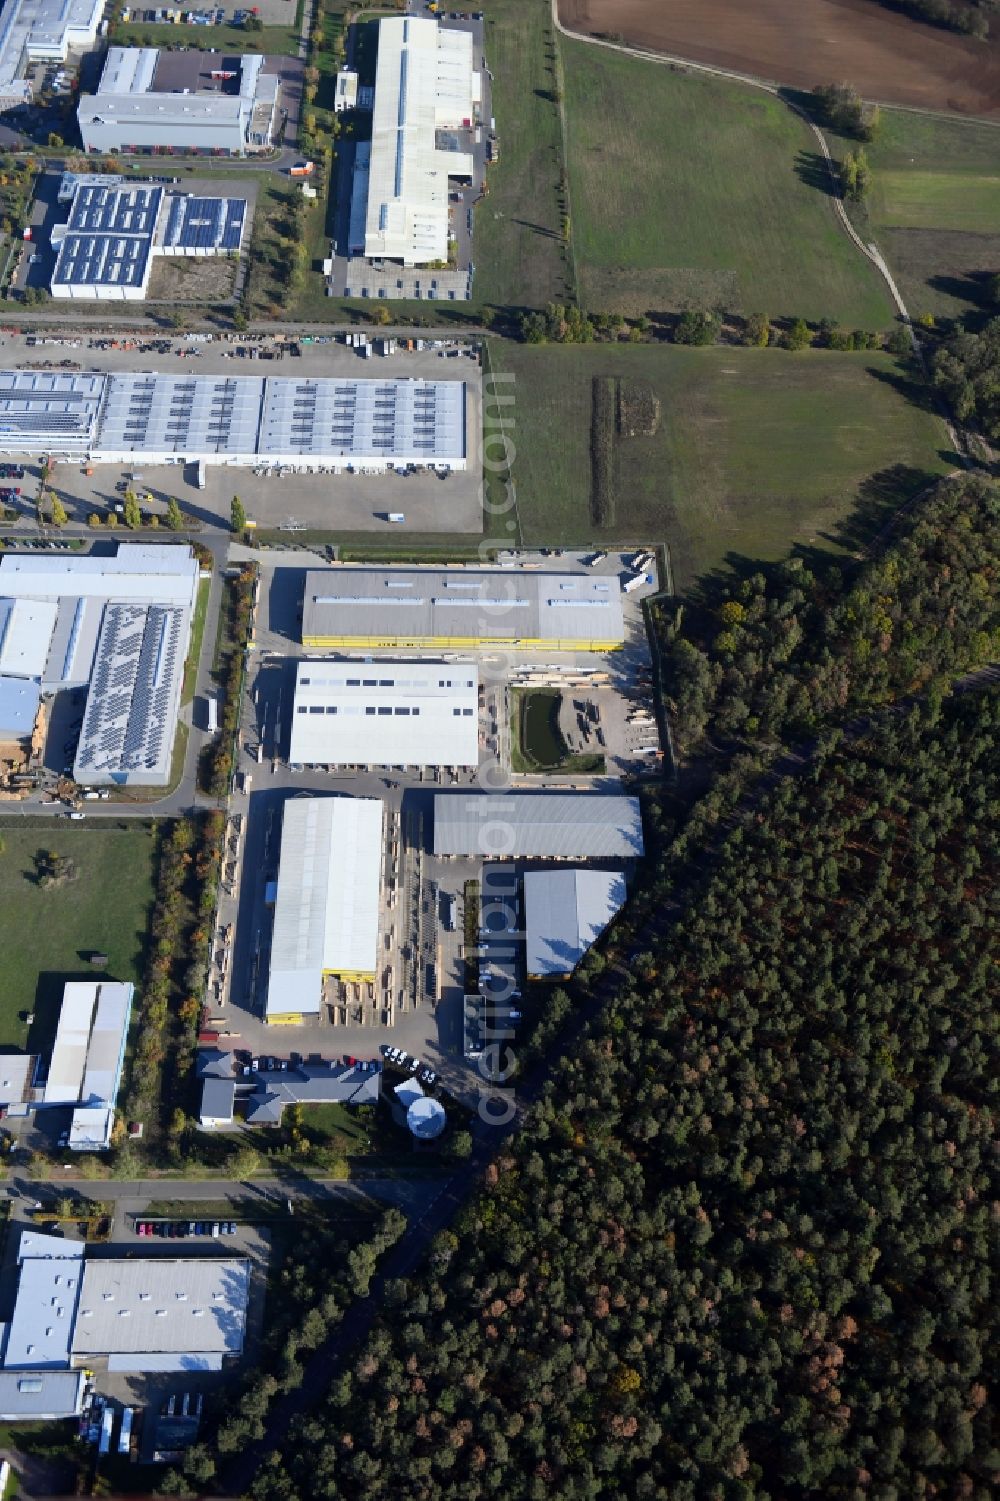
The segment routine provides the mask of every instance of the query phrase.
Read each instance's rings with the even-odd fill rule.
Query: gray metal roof
[[[154,1257],[123,1260],[97,1258],[86,1261],[72,1342],[75,1357],[114,1353],[197,1352],[239,1353],[243,1345],[249,1287],[249,1262],[243,1258],[224,1259],[208,1258],[167,1259]]]
[[[616,646],[625,639],[620,585],[617,577],[584,573],[542,573],[472,567],[445,569],[346,567],[306,573],[302,637],[307,646],[363,638],[401,644],[438,642],[442,645],[479,642],[546,646],[555,650],[588,649],[594,643]]]
[[[218,1120],[227,1121],[232,1120],[235,1097],[235,1080],[217,1078],[209,1076],[203,1079],[200,1115],[202,1122],[209,1120]]]
[[[573,970],[623,905],[626,897],[625,877],[621,871],[591,870],[528,871],[523,876],[526,938],[526,965],[529,976],[566,975]]]
[[[86,1378],[84,1371],[46,1371],[27,1369],[5,1369],[0,1372],[0,1421],[55,1419],[73,1416],[81,1411]]]
[[[261,1073],[258,1077],[257,1090],[248,1098],[247,1124],[278,1124],[283,1111],[287,1105],[316,1103],[377,1104],[380,1094],[381,1070],[367,1070],[351,1066],[337,1067],[304,1064],[299,1069]]]
[[[456,792],[434,796],[434,853],[438,855],[481,856],[489,858],[618,859],[639,857],[644,851],[640,806],[638,798],[595,794],[483,794]]]

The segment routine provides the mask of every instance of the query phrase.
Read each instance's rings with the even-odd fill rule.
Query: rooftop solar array
[[[208,255],[240,251],[247,208],[245,199],[166,194],[163,187],[99,181],[91,184],[82,178],[77,181],[64,237],[60,242],[50,289],[55,297],[146,296],[154,255]]]
[[[163,188],[158,186],[97,186],[81,183],[75,194],[69,216],[68,227],[70,232],[106,233],[151,236],[158,218],[164,195]]]
[[[148,236],[127,236],[116,234],[85,234],[68,234],[61,242],[51,283],[54,295],[73,295],[74,289],[79,295],[85,288],[110,287],[138,289],[141,296],[145,294],[151,270],[151,242]]]
[[[106,607],[74,770],[75,779],[84,784],[111,780],[156,781],[166,775],[172,750],[172,734],[184,662],[186,610],[146,604],[110,604]]]
[[[465,388],[463,383],[401,380],[269,379],[266,383],[259,449],[261,455],[330,455],[360,459],[384,457],[394,462],[433,463],[465,455]]]
[[[378,468],[414,463],[463,468],[466,462],[466,387],[463,381],[305,379],[146,373],[82,375],[27,371],[0,371],[0,452],[86,455],[98,463],[118,462],[139,454],[150,464],[178,458],[239,463],[368,465]]]
[[[54,449],[61,453],[84,455],[91,449],[99,406],[105,389],[106,376],[26,370],[22,371],[0,371],[0,450],[21,453]]]
[[[214,456],[237,457],[256,453],[263,381],[254,377],[202,377],[159,374],[112,375],[94,455],[98,459],[143,452],[153,463],[155,455]]]
[[[241,243],[247,205],[243,199],[171,195],[161,245],[164,253],[179,252],[205,253],[238,251]]]

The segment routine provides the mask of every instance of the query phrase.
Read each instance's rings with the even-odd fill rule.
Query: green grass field
[[[543,0],[490,0],[485,6],[487,63],[494,77],[492,104],[501,151],[500,161],[488,170],[487,195],[475,211],[475,299],[481,304],[539,307],[565,298],[566,270],[560,233],[559,182],[563,164],[558,111],[554,96],[549,8]]]
[[[53,1037],[64,982],[69,979],[93,979],[103,972],[109,979],[140,980],[149,912],[153,896],[154,837],[150,826],[131,821],[126,831],[109,822],[93,829],[56,819],[40,828],[7,821],[0,830],[3,846],[0,867],[0,1045],[42,1051]],[[39,850],[52,850],[75,862],[79,878],[59,888],[42,889],[35,881],[34,856]],[[85,957],[91,950],[108,954],[107,971],[92,970]],[[35,1012],[29,1040],[20,1012]]]
[[[895,170],[876,173],[869,211],[873,219],[889,227],[909,229],[933,229],[947,226],[950,230],[985,234],[996,231],[1000,224],[1000,176],[986,176],[974,174]]]
[[[751,88],[624,57],[563,39],[574,238],[583,301],[586,307],[635,313],[719,304],[729,310],[832,319],[855,326],[886,328],[894,319],[882,281],[839,227],[823,176],[815,167],[816,144],[804,124],[780,101]]]
[[[867,148],[874,174],[873,190],[866,208],[855,216],[862,232],[876,239],[892,270],[911,314],[953,317],[973,310],[988,311],[983,292],[988,274],[1000,269],[1000,126],[885,109],[876,140]],[[830,141],[837,155],[848,149],[848,142]]]
[[[543,545],[583,545],[613,538],[593,528],[589,511],[591,383],[596,374],[648,381],[660,399],[661,421],[655,437],[619,440],[618,518],[613,537],[624,542],[669,542],[678,590],[688,589],[703,572],[720,566],[730,554],[765,560],[784,556],[794,543],[832,545],[835,530],[856,506],[861,485],[874,473],[905,465],[896,488],[906,493],[945,469],[946,432],[940,420],[910,402],[892,383],[898,378],[894,361],[888,356],[712,347],[700,350],[675,346],[503,346],[492,351],[496,366],[514,371],[516,455],[513,468],[525,542]]]

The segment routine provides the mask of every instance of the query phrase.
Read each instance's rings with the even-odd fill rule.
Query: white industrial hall
[[[479,764],[478,669],[474,664],[419,661],[360,663],[355,661],[306,659],[298,663],[289,758],[292,765],[367,765],[391,767],[471,767]]]

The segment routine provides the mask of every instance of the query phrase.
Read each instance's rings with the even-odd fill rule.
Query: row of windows
[[[389,679],[347,679],[331,678],[326,676],[314,677],[303,676],[298,679],[300,686],[317,685],[356,687],[360,686],[369,687],[395,686],[404,687],[423,687],[422,679],[416,681]],[[476,685],[474,680],[443,680],[438,680],[438,688],[464,687],[472,688]]]
[[[349,715],[361,713],[361,706],[346,707],[340,706],[310,706],[298,705],[296,711],[299,715],[310,714],[310,715],[335,714],[342,712]],[[364,713],[368,716],[419,716],[422,710],[418,707],[386,707],[364,706]]]

